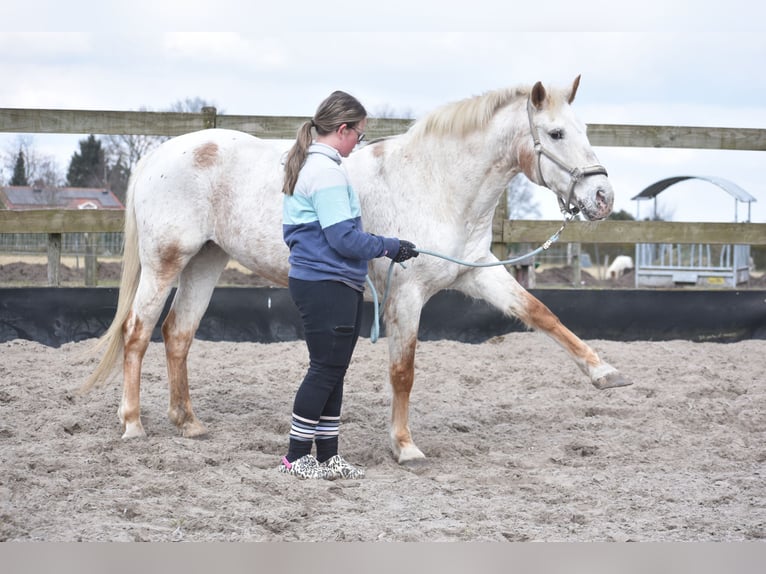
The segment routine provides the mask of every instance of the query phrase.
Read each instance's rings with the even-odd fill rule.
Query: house
[[[39,209],[93,209],[124,210],[124,206],[113,192],[105,188],[46,187],[34,186],[1,186],[0,191],[0,209],[17,211]]]

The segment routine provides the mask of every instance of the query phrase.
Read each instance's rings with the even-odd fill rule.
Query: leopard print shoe
[[[284,456],[277,471],[302,479],[329,479],[329,469],[319,464],[316,458],[311,455],[306,455],[290,463]]]
[[[365,471],[362,467],[357,467],[349,463],[339,455],[336,455],[319,465],[328,470],[328,476],[325,478],[329,480],[344,479],[361,479],[365,477]]]

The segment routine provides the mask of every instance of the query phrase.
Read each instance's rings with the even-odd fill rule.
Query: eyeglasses
[[[357,133],[357,143],[361,143],[365,138],[365,134],[363,131],[359,131],[356,127],[352,127],[349,129],[351,129]]]

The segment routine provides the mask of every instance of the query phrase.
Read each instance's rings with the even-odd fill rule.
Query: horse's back
[[[139,233],[145,246],[177,245],[183,252],[193,253],[208,241],[217,244],[233,257],[252,269],[262,264],[255,261],[255,254],[270,261],[269,267],[285,257],[281,233],[281,185],[284,175],[281,159],[283,152],[277,144],[238,131],[223,129],[209,129],[178,136],[162,144],[143,160],[136,170],[136,179],[131,187],[132,202]]]
[[[209,176],[218,172],[235,167],[238,161],[242,159],[249,161],[272,163],[279,160],[279,152],[274,144],[241,131],[216,128],[187,133],[168,140],[142,159],[138,170],[142,175],[155,176],[159,171],[163,180],[183,173],[191,177]]]
[[[154,211],[165,212],[177,219],[182,214],[174,210],[190,208],[200,215],[212,207],[219,212],[243,208],[241,201],[244,196],[243,189],[249,189],[250,198],[267,190],[279,189],[283,172],[280,161],[282,153],[274,143],[260,139],[243,132],[225,129],[209,129],[181,135],[165,142],[140,161],[135,171],[133,184],[130,191],[137,211],[144,210],[146,216],[151,218]]]

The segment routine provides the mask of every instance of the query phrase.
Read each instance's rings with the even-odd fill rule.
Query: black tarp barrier
[[[633,290],[533,289],[532,293],[551,309],[565,325],[583,339],[648,340],[738,341],[744,339],[766,339],[766,290]],[[0,288],[0,343],[19,338],[54,346],[100,336],[110,325],[116,309],[118,290],[114,288]],[[286,289],[221,287],[216,289],[197,333],[198,339],[261,342],[289,341],[302,338],[302,328],[298,314]],[[419,334],[421,340],[449,339],[472,343],[480,343],[495,336],[526,329],[517,320],[507,317],[483,301],[472,300],[455,291],[444,291],[432,298],[423,309]],[[369,336],[373,313],[372,303],[366,303],[363,336]],[[159,321],[154,333],[154,340],[161,340]],[[381,337],[386,333],[382,324]]]

